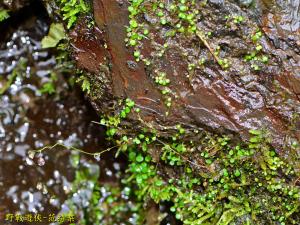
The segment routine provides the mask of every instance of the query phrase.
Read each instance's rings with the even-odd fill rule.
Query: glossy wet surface
[[[82,24],[78,25],[78,34],[74,34],[75,56],[79,66],[88,70],[95,74],[104,73],[108,82],[113,81],[106,92],[113,96],[119,97],[126,96],[132,98],[141,109],[140,114],[143,120],[148,122],[162,133],[171,136],[176,124],[180,124],[185,127],[188,132],[193,133],[194,129],[202,129],[220,133],[232,133],[239,134],[245,141],[249,136],[248,131],[252,129],[256,130],[265,129],[271,132],[273,144],[280,150],[295,141],[300,141],[299,120],[297,116],[300,112],[299,93],[300,89],[299,76],[299,24],[300,18],[298,1],[257,1],[257,5],[253,4],[248,7],[237,3],[247,1],[209,1],[205,4],[198,3],[190,8],[189,13],[194,13],[196,29],[206,35],[207,42],[210,47],[205,46],[196,34],[191,35],[178,32],[174,36],[170,35],[179,21],[175,14],[168,10],[172,1],[162,1],[165,6],[162,13],[168,21],[166,25],[162,25],[154,10],[150,9],[151,1],[144,1],[143,6],[148,9],[135,18],[142,26],[138,28],[136,32],[147,28],[149,33],[147,37],[142,39],[135,47],[125,46],[124,39],[129,35],[123,27],[128,25],[128,14],[126,1],[93,0],[96,25],[103,30],[100,36],[97,29],[84,32]],[[164,72],[170,82],[168,95],[162,94],[163,88],[155,83],[155,78],[159,72]],[[102,112],[109,96],[98,95],[94,103]],[[210,50],[217,52],[219,59],[228,60],[230,65],[227,69],[223,69],[217,62]],[[142,63],[134,63],[133,51],[139,52],[141,59],[147,59],[150,63],[149,67]],[[253,60],[246,61],[246,57],[256,51],[257,44],[261,45]],[[237,15],[242,16],[243,20],[239,25],[229,18]],[[252,37],[260,30],[263,32],[259,41],[252,41]],[[105,73],[99,65],[112,65],[112,69]],[[107,43],[108,49],[100,42],[101,36]],[[90,79],[95,83],[99,82],[97,75]],[[103,57],[103,50],[111,57]],[[166,101],[172,102],[171,107],[167,106]],[[91,35],[98,38],[91,39]]]
[[[82,93],[69,85],[67,81],[68,77],[59,74],[59,80],[56,84],[56,93],[52,95],[41,94],[39,90],[44,82],[48,82],[50,78],[50,71],[56,66],[56,60],[53,54],[41,48],[40,40],[48,31],[48,17],[38,4],[35,9],[29,8],[6,22],[0,29],[5,35],[1,36],[0,51],[0,90],[4,88],[12,71],[17,71],[17,75],[11,85],[0,97],[0,224],[4,224],[5,214],[27,213],[47,215],[59,212],[64,201],[71,188],[71,183],[74,178],[74,169],[71,162],[69,150],[59,147],[37,155],[32,160],[28,155],[28,150],[38,149],[46,145],[52,145],[59,142],[67,146],[74,146],[87,151],[101,151],[105,147],[103,135],[103,128],[91,122],[100,120],[82,95]],[[108,160],[104,160],[99,163],[91,157],[88,159],[83,157],[82,162],[88,165],[98,167],[97,164],[103,167],[100,178],[104,181],[112,181],[115,176],[115,172],[121,168],[117,163],[113,164]],[[112,158],[108,153],[107,159]]]

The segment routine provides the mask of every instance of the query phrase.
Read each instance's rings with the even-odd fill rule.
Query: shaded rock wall
[[[150,7],[136,18],[139,24],[143,24],[150,32],[147,38],[142,39],[137,47],[128,47],[125,42],[128,23],[127,1],[93,0],[94,14],[97,27],[88,29],[83,19],[72,33],[74,56],[80,67],[91,73],[90,77],[94,86],[94,94],[92,101],[96,109],[102,112],[112,108],[115,99],[130,97],[141,108],[140,117],[145,123],[168,135],[172,134],[176,124],[180,124],[192,133],[194,129],[203,129],[221,133],[240,134],[242,138],[247,138],[249,129],[267,129],[273,138],[273,144],[279,148],[300,138],[299,114],[300,110],[299,35],[299,1],[279,1],[275,2],[261,1],[253,9],[235,1],[219,1],[206,4],[197,3],[193,7],[200,12],[195,20],[197,29],[202,33],[189,35],[178,33],[170,38],[167,34],[173,29],[178,20],[168,9],[163,12],[169,24],[162,24]],[[170,83],[166,88],[170,91],[167,95],[162,93],[165,88],[154,81],[162,71]],[[141,51],[141,62],[136,62],[133,56],[133,49]],[[243,22],[234,22],[234,15],[243,16]],[[259,41],[253,41],[253,36],[262,31]],[[218,61],[219,59],[229,63],[224,67]],[[149,7],[151,1],[144,1],[144,7]],[[132,115],[132,122],[137,121],[138,115]],[[250,60],[244,59],[255,52]],[[151,65],[145,65],[145,60],[149,60]],[[167,9],[169,1],[163,1]],[[261,49],[255,50],[259,44]],[[215,56],[212,51],[218,52]]]

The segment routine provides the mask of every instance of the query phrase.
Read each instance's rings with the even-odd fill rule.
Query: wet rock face
[[[73,35],[74,45],[74,56],[80,67],[93,74],[92,79],[96,90],[103,86],[102,82],[106,80],[102,95],[92,97],[92,102],[98,110],[102,111],[111,99],[130,97],[141,109],[140,115],[143,121],[163,132],[170,134],[175,125],[180,124],[189,130],[204,129],[222,133],[238,133],[246,139],[249,129],[266,129],[270,131],[275,145],[282,146],[288,136],[289,142],[300,138],[298,117],[300,112],[299,35],[299,5],[295,8],[295,1],[261,1],[259,10],[249,8],[237,1],[213,2],[206,4],[199,2],[194,4],[186,2],[187,12],[193,14],[192,25],[186,20],[178,18],[177,13],[171,10],[172,1],[162,1],[163,7],[153,9],[153,1],[145,1],[139,6],[144,9],[133,19],[137,22],[126,35],[126,27],[129,23],[128,18],[127,1],[94,0],[94,15],[98,28],[87,32],[81,32],[84,22],[80,24]],[[134,34],[143,34],[138,43],[132,42]],[[128,38],[127,44],[123,41]]]

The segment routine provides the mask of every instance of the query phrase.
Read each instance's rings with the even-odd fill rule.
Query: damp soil
[[[32,159],[28,155],[28,151],[59,142],[67,146],[73,146],[88,152],[100,151],[106,148],[104,136],[104,128],[92,122],[99,121],[99,117],[86,100],[81,91],[69,84],[68,79],[68,74],[59,74],[59,81],[55,83],[56,87],[56,94],[43,94],[39,91],[44,83],[49,81],[51,70],[56,66],[56,58],[53,52],[41,48],[41,39],[47,34],[50,21],[45,10],[41,4],[36,3],[16,13],[0,27],[1,34],[0,41],[0,90],[4,87],[8,77],[14,70],[18,71],[16,77],[10,86],[0,97],[0,220],[1,225],[5,219],[5,215],[10,213],[15,214],[39,213],[46,216],[60,212],[70,190],[71,184],[74,179],[74,168],[71,163],[71,151],[66,148],[56,148],[46,151]],[[99,163],[93,158],[84,157],[80,159],[86,164],[93,164],[100,165],[100,181],[105,182],[114,182],[118,179],[115,174],[123,167],[111,157],[111,153],[107,153]]]

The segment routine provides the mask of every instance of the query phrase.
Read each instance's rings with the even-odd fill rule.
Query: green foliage
[[[155,82],[160,85],[165,86],[169,84],[170,82],[171,81],[167,78],[166,77],[166,73],[164,73],[162,72],[158,74],[155,78]]]
[[[237,144],[231,142],[230,137],[213,135],[207,133],[197,142],[185,142],[183,138],[187,131],[180,125],[176,125],[177,133],[170,139],[162,138],[154,129],[145,129],[137,135],[132,134],[122,135],[123,120],[131,113],[140,113],[134,109],[135,104],[130,98],[119,102],[119,113],[101,120],[102,124],[106,126],[108,139],[122,152],[128,156],[128,167],[121,186],[100,185],[98,181],[99,171],[90,166],[86,168],[80,168],[80,160],[77,156],[73,158],[73,164],[76,168],[76,178],[73,184],[72,193],[78,193],[82,190],[92,190],[92,194],[89,200],[89,207],[85,209],[81,224],[117,224],[130,216],[135,216],[137,224],[145,224],[145,216],[143,212],[143,205],[147,205],[150,198],[158,204],[167,201],[173,205],[170,210],[176,218],[185,224],[196,225],[204,225],[253,224],[257,225],[272,224],[298,224],[299,219],[300,191],[299,187],[291,184],[290,180],[296,180],[299,176],[291,165],[284,161],[270,145],[267,133],[260,130],[250,130],[250,142]],[[79,204],[74,204],[70,199],[69,204],[75,213]],[[128,198],[134,201],[134,206],[128,204]],[[200,151],[194,150],[201,147]]]
[[[4,9],[1,9],[0,7],[0,22],[1,22],[9,18],[10,16],[9,15],[9,11]]]
[[[43,48],[49,48],[56,47],[60,41],[66,38],[66,37],[63,25],[60,23],[52,23],[50,27],[50,29],[48,35],[43,38],[41,43]]]
[[[172,139],[164,140],[154,131],[145,130],[136,136],[122,136],[117,131],[121,131],[122,121],[130,113],[136,113],[132,110],[135,105],[131,100],[127,99],[124,103],[122,113],[129,107],[124,118],[119,115],[101,121],[106,125],[108,130],[114,130],[113,135],[109,132],[108,137],[119,146],[119,150],[128,155],[129,164],[127,172],[128,176],[124,181],[126,185],[132,188],[137,199],[142,202],[150,198],[157,203],[168,201],[173,203],[171,210],[176,218],[185,224],[198,225],[205,224],[209,225],[246,224],[266,224],[266,220],[276,224],[283,224],[292,219],[299,210],[299,203],[300,191],[298,187],[289,184],[290,177],[297,178],[293,168],[283,160],[269,144],[268,136],[264,131],[256,130],[250,130],[251,137],[248,143],[241,143],[235,146],[228,137],[219,137],[208,134],[198,142],[192,144],[180,141],[187,131],[180,125],[175,126],[178,132]],[[160,165],[169,165],[174,172],[171,178],[166,179],[164,172],[160,171]],[[201,152],[191,150],[201,145]]]
[[[41,87],[40,91],[42,94],[48,93],[46,94],[50,94],[50,95],[55,93],[55,87],[53,83],[52,82],[48,82],[44,84],[43,83],[42,89]]]
[[[259,41],[262,37],[262,32],[259,30],[257,30],[251,37],[252,42],[255,44],[255,47],[251,52],[244,56],[244,60],[251,63],[251,68],[257,71],[261,70],[261,66],[258,64],[267,64],[269,60],[268,56],[263,54],[263,48],[261,44],[259,44]]]
[[[55,72],[51,72],[50,79],[48,82],[44,83],[41,89],[39,89],[40,93],[43,94],[48,94],[50,95],[55,93],[56,92],[55,83],[57,80],[57,76]]]
[[[78,224],[85,225],[92,224],[96,225],[105,224],[120,224],[130,218],[133,220],[127,224],[136,224],[135,222],[142,224],[143,217],[143,209],[140,202],[135,202],[133,198],[131,198],[131,203],[128,203],[128,199],[132,196],[133,191],[130,187],[121,185],[100,183],[99,180],[100,173],[99,166],[88,162],[82,163],[78,154],[72,154],[72,163],[75,167],[76,170],[75,175],[75,179],[72,183],[71,193],[69,194],[69,198],[66,202],[72,211],[77,214],[79,218]],[[77,200],[72,199],[77,197]],[[76,213],[81,212],[82,214]]]
[[[87,77],[83,75],[81,75],[76,81],[77,83],[81,83],[81,87],[82,91],[88,93],[86,94],[90,94],[91,90],[91,85]]]
[[[118,127],[121,121],[121,119],[125,119],[132,110],[135,105],[135,104],[131,99],[127,98],[124,102],[125,102],[125,104],[122,110],[120,110],[120,112],[114,116],[110,116],[102,118],[100,122],[101,124],[107,127],[107,129],[106,133],[109,138],[111,138],[115,135],[118,130],[119,127]]]
[[[171,144],[171,146],[167,144],[162,148],[163,152],[161,159],[165,161],[171,165],[172,166],[176,165],[178,166],[183,165],[182,156],[181,158],[182,153],[185,153],[186,151],[185,145],[182,143],[178,143],[176,142]]]
[[[61,11],[63,16],[63,20],[67,21],[67,28],[70,29],[74,25],[78,18],[81,14],[86,14],[89,10],[89,8],[84,1],[85,0],[57,0],[58,3],[61,8]]]
[[[13,70],[8,76],[6,81],[5,81],[3,85],[0,89],[0,95],[3,95],[10,87],[14,82],[17,77],[23,75],[21,74],[25,73],[27,63],[27,59],[21,58],[17,65]]]
[[[259,30],[257,30],[252,36],[251,38],[253,42],[256,42],[260,40],[262,36],[262,32]]]

